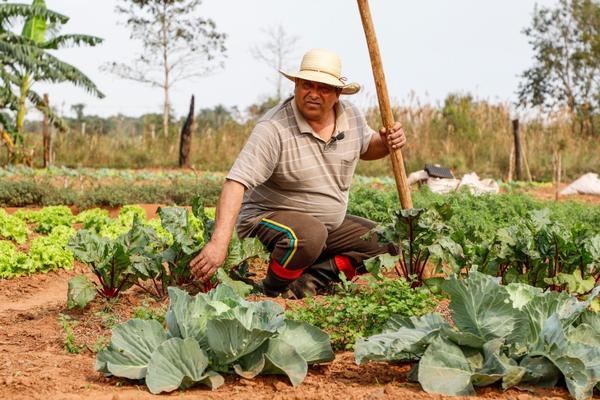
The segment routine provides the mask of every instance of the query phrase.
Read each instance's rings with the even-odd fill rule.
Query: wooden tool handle
[[[368,0],[357,0],[363,26],[369,51],[374,77],[382,120],[383,125],[388,130],[394,126],[394,118],[392,112],[387,88],[378,44],[373,24],[370,10]],[[407,180],[402,154],[400,149],[393,149],[389,147],[394,176],[402,208],[412,208],[412,200],[409,186]]]

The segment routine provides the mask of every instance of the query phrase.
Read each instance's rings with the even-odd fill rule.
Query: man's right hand
[[[192,275],[194,278],[203,282],[207,282],[213,276],[216,271],[225,261],[227,254],[227,246],[223,246],[213,242],[209,241],[202,250],[190,263],[190,267]]]

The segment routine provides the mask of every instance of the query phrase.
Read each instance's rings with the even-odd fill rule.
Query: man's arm
[[[190,263],[191,272],[194,277],[204,282],[208,281],[225,260],[227,255],[228,246],[231,239],[240,210],[245,190],[245,187],[239,182],[232,180],[226,180],[222,189],[216,211],[216,220],[215,229],[210,240],[201,251]]]
[[[371,137],[367,150],[359,157],[364,160],[374,160],[382,158],[390,153],[386,142],[389,142],[393,149],[398,149],[403,147],[406,143],[406,139],[405,134],[400,122],[396,122],[388,135],[386,128],[381,128],[379,135],[375,134]]]

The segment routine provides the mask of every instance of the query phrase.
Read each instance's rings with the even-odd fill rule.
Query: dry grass
[[[455,108],[422,103],[413,98],[406,104],[394,107],[395,118],[402,122],[410,140],[404,152],[408,172],[421,169],[425,163],[436,163],[449,167],[457,174],[474,171],[483,177],[506,178],[508,174],[512,144],[511,108],[508,104],[493,104],[486,101],[474,100],[467,96],[458,96]],[[141,135],[104,135],[69,133],[56,135],[54,145],[57,165],[125,168],[176,167],[179,149],[177,136],[152,138],[147,128]],[[553,153],[558,147],[562,148],[562,174],[565,179],[574,178],[585,172],[597,171],[600,160],[600,141],[598,137],[587,137],[571,134],[573,130],[568,115],[559,113],[550,116],[534,115],[520,123],[524,150],[533,180],[551,180],[553,171]],[[254,124],[250,121],[243,124],[228,122],[219,128],[196,131],[192,143],[192,165],[199,170],[224,171],[229,169],[246,140]],[[373,162],[360,162],[357,172],[364,175],[389,175],[390,167],[386,159]],[[41,135],[27,135],[27,146],[36,149],[33,160],[41,160]],[[371,126],[376,127],[380,125],[378,112],[372,107],[365,113]]]

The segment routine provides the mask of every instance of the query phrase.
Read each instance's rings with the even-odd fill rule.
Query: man
[[[378,134],[368,127],[364,118],[356,107],[345,101],[340,101],[340,94],[350,95],[359,91],[360,87],[357,83],[346,84],[341,74],[341,61],[338,55],[326,49],[314,49],[304,54],[298,73],[280,72],[295,83],[294,96],[275,107],[259,120],[251,135],[227,176],[218,204],[214,234],[202,251],[190,264],[193,276],[205,282],[226,259],[228,245],[237,221],[237,232],[240,237],[257,236],[271,253],[271,259],[263,287],[266,295],[275,296],[280,294],[299,298],[314,294],[338,278],[340,271],[350,279],[357,273],[364,272],[363,260],[388,251],[373,238],[366,240],[361,239],[375,224],[371,221],[346,214],[349,187],[359,158],[366,160],[379,159],[388,154],[387,141],[395,149],[403,146],[407,140],[398,122],[388,134],[383,128]]]

